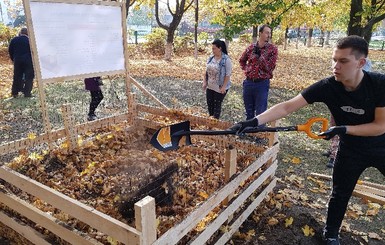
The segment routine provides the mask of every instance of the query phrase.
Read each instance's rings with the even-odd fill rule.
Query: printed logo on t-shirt
[[[362,109],[357,109],[350,106],[342,106],[341,108],[344,112],[348,112],[360,115],[362,115],[366,112]]]

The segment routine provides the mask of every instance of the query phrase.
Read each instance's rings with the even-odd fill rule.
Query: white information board
[[[122,24],[122,14],[120,6],[91,5],[85,4],[54,3],[50,2],[30,2],[33,31],[34,31],[38,57],[41,73],[41,78],[46,79],[101,72],[121,71],[125,69]]]

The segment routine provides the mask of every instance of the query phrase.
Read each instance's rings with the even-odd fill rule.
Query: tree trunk
[[[197,59],[198,57],[198,27],[199,15],[198,0],[194,0],[195,4],[195,15],[194,32],[194,58]]]
[[[363,8],[362,5],[362,0],[351,0],[351,4],[350,17],[348,25],[347,34],[350,35],[355,35],[362,36],[362,28],[361,24]]]
[[[308,37],[308,39],[306,45],[307,47],[311,47],[312,45],[312,40],[313,28],[309,28]]]
[[[258,26],[253,26],[252,31],[252,42],[255,43],[257,42],[258,36]]]
[[[325,46],[331,45],[330,44],[330,38],[331,32],[329,31],[326,32]]]
[[[373,27],[373,26],[369,24],[365,26],[362,31],[362,35],[365,40],[369,43],[371,39]]]
[[[167,42],[165,48],[165,54],[164,59],[167,61],[171,61],[173,50],[173,43]]]
[[[288,49],[287,48],[288,36],[289,27],[286,27],[284,38],[284,50]]]

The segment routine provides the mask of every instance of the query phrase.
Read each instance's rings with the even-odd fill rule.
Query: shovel
[[[191,135],[229,135],[238,133],[236,130],[190,130],[190,123],[188,120],[183,122],[163,127],[158,130],[152,137],[150,142],[152,146],[161,151],[165,151],[178,149],[180,145],[191,145]],[[314,139],[319,139],[324,138],[312,132],[312,128],[314,124],[319,122],[322,123],[322,131],[326,131],[328,127],[328,120],[325,118],[320,118],[316,117],[308,120],[305,124],[293,126],[281,127],[264,127],[246,128],[243,133],[271,132],[292,131],[301,131],[305,132],[308,136]]]

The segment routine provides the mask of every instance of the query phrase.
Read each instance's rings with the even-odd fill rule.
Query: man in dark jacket
[[[14,71],[12,89],[12,95],[15,99],[17,97],[19,92],[23,92],[25,97],[32,97],[31,93],[33,85],[34,72],[31,53],[27,28],[22,28],[18,36],[13,38],[11,41],[8,49],[10,57],[13,62],[14,66]]]

